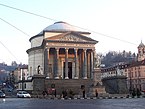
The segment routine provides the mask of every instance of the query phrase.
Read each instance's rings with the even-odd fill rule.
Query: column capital
[[[61,49],[56,47],[56,49],[55,47],[56,51],[60,51],[58,50]]]
[[[86,48],[82,50],[85,52],[88,50]]]
[[[65,48],[65,50],[69,50],[69,48]]]
[[[48,51],[51,49],[49,48],[45,49]]]
[[[43,47],[46,49],[50,49],[51,48],[47,46]]]
[[[95,52],[97,50],[94,48],[92,48],[92,52]]]
[[[77,48],[74,48],[74,52],[75,54],[79,51],[78,50]]]

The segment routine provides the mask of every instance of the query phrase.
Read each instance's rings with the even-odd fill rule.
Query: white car
[[[28,92],[24,91],[20,91],[17,93],[17,97],[20,98],[31,98],[31,96]]]

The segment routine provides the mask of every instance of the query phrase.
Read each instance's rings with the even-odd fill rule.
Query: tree
[[[112,66],[117,64],[120,63],[125,63],[133,61],[137,58],[136,57],[135,53],[132,54],[129,50],[129,52],[126,52],[125,50],[122,52],[110,51],[107,53],[105,54],[107,55],[102,56],[101,60],[102,58],[101,62],[103,65],[104,63],[106,67]]]

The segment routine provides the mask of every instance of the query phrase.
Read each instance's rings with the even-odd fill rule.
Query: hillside
[[[106,67],[113,66],[118,64],[121,63],[127,63],[133,61],[135,61],[137,57],[135,53],[127,52],[123,51],[123,52],[109,51],[109,52],[105,54],[107,55],[101,55],[101,63],[106,65],[104,66]]]

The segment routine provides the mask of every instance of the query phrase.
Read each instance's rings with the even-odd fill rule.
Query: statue
[[[38,65],[37,69],[37,73],[40,74],[42,74],[42,69],[40,65]]]
[[[95,53],[94,58],[94,68],[100,68],[101,61],[99,56]]]
[[[116,68],[117,74],[115,75],[123,75],[123,73],[119,68],[119,67]]]
[[[101,60],[100,58],[95,52],[94,57],[94,64],[93,79],[93,83],[91,88],[90,86],[90,94],[91,92],[92,96],[96,96],[96,89],[97,91],[97,97],[99,93],[99,95],[107,94],[106,93],[105,88],[102,83],[101,78],[101,68],[100,70]]]

